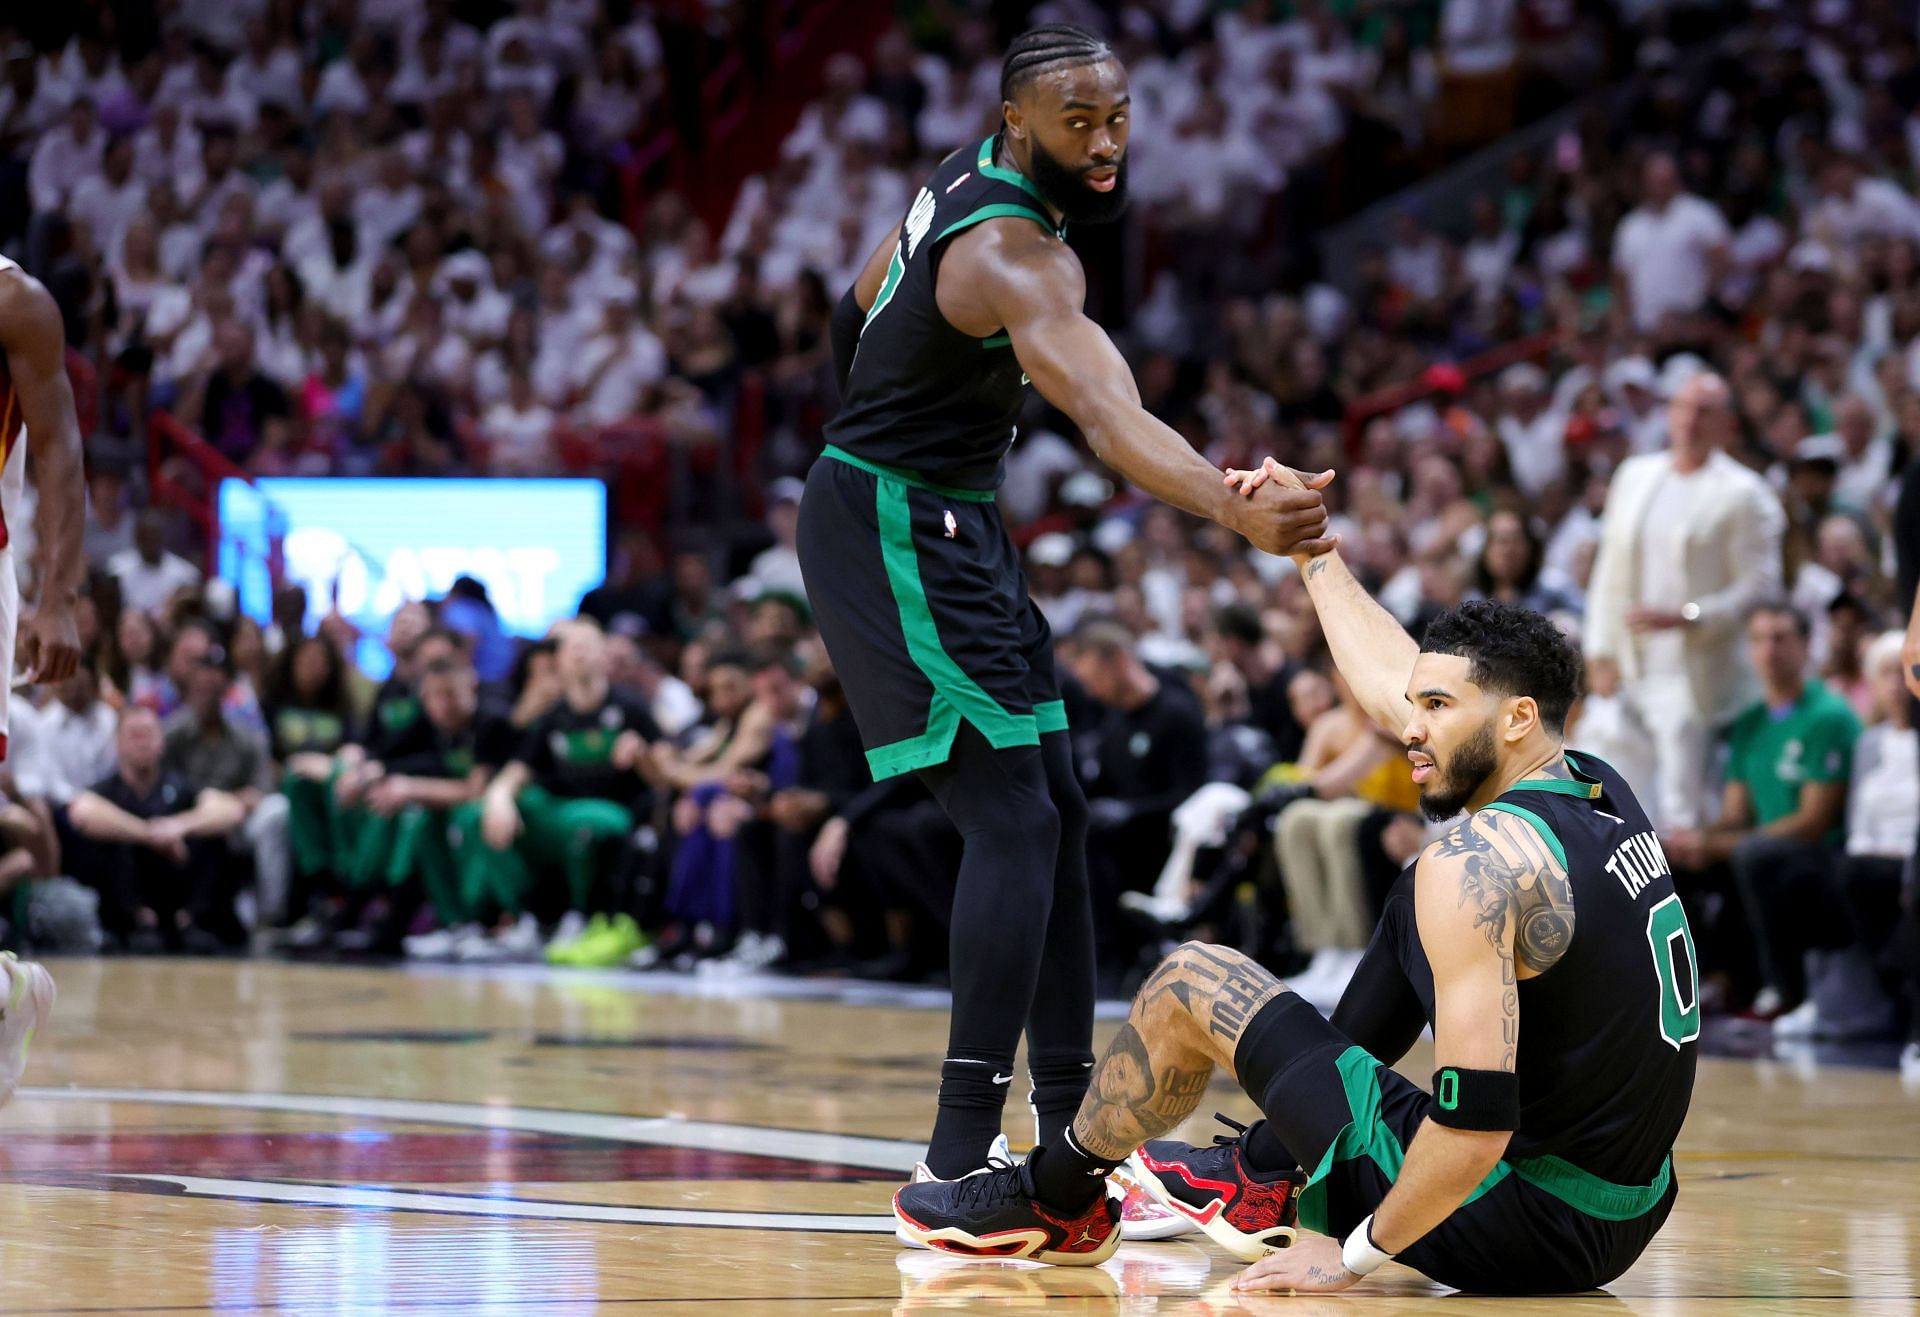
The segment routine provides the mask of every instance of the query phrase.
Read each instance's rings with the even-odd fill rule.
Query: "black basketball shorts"
[[[1018,556],[990,493],[950,488],[831,449],[810,470],[799,514],[797,546],[810,605],[856,720],[876,781],[946,761],[962,719],[974,726],[995,749],[1037,745],[1041,734],[1066,728],[1048,625],[1030,599]]]
[[[1431,1101],[1429,1094],[1346,1038],[1307,1001],[1288,991],[1251,1021],[1236,1050],[1236,1069],[1243,1087],[1259,1103],[1276,1136],[1311,1177],[1299,1200],[1301,1225],[1341,1239],[1378,1207],[1394,1184]],[[1580,1292],[1607,1283],[1631,1266],[1668,1217],[1678,1190],[1669,1159],[1653,1182],[1643,1186],[1612,1185],[1557,1157],[1505,1160],[1438,1226],[1396,1259],[1447,1286],[1484,1293],[1537,1294]]]

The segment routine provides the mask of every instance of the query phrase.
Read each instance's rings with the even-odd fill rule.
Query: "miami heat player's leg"
[[[72,674],[80,658],[75,606],[84,569],[81,447],[72,394],[65,368],[65,336],[61,312],[44,287],[11,261],[0,256],[0,677],[0,757],[4,757],[7,704],[13,684],[59,683]],[[6,957],[0,957],[0,1106],[10,1098],[24,1068],[27,1045],[50,1011],[56,994],[46,969]],[[23,488],[29,445],[33,456],[38,497],[39,603],[23,633],[20,674],[15,678],[15,640],[21,608],[11,536]]]

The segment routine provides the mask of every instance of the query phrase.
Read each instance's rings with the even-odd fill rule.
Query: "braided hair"
[[[1048,24],[1035,27],[1019,35],[1009,46],[1002,65],[1001,90],[1003,101],[1012,99],[1017,91],[1046,70],[1096,63],[1112,57],[1114,51],[1107,41],[1089,30],[1070,24]]]

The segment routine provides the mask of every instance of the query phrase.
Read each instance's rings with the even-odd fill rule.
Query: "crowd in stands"
[[[84,30],[60,47],[8,46],[0,109],[0,242],[49,282],[104,381],[99,433],[89,442],[90,669],[15,706],[0,865],[13,938],[76,926],[77,875],[111,946],[202,950],[256,941],[445,957],[938,977],[958,838],[911,777],[872,784],[847,706],[810,624],[792,540],[796,487],[833,403],[826,311],[904,206],[927,162],[993,128],[1000,31],[976,18],[890,32],[867,61],[839,55],[769,169],[711,227],[674,196],[653,197],[637,231],[616,219],[610,180],[622,144],[662,109],[660,41],[642,8],[533,0],[480,27],[438,2],[182,7],[153,34]],[[1920,758],[1900,647],[1920,572],[1920,43],[1887,4],[1755,5],[1701,41],[1677,41],[1660,4],[1630,7],[1601,29],[1566,6],[1479,0],[1375,6],[1045,5],[1107,29],[1129,61],[1135,101],[1133,245],[1082,233],[1100,312],[1132,359],[1146,403],[1221,467],[1281,459],[1340,472],[1328,494],[1345,554],[1408,630],[1472,596],[1528,603],[1579,636],[1590,671],[1569,744],[1619,766],[1649,806],[1694,924],[1706,1009],[1770,1021],[1777,1037],[1877,1037],[1920,1024],[1912,855],[1920,823]],[[1057,637],[1089,817],[1103,988],[1118,992],[1167,939],[1198,931],[1254,949],[1317,1000],[1335,997],[1371,932],[1381,894],[1428,838],[1397,738],[1370,726],[1333,670],[1293,565],[1114,486],[1060,417],[1035,400],[999,497]],[[481,679],[469,640],[484,591],[407,606],[391,622],[392,675],[375,684],[352,667],[345,624],[291,588],[256,622],[173,548],[124,461],[150,407],[169,407],[250,472],[519,474],[555,470],[560,431],[648,418],[679,443],[723,434],[747,375],[771,396],[764,527],[727,545],[629,538],[577,619],[521,646],[506,680]],[[1469,120],[1485,135],[1625,61],[1638,91],[1511,162],[1457,233],[1408,208],[1355,270],[1316,270],[1307,239],[1360,157],[1405,180]],[[1484,376],[1445,364],[1518,343],[1525,355]]]

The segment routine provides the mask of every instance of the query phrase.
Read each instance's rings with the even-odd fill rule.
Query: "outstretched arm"
[[[56,683],[71,675],[78,663],[80,648],[75,612],[78,590],[84,574],[81,444],[71,387],[66,373],[64,324],[59,308],[45,288],[29,277],[0,278],[0,339],[30,447],[38,496],[39,603],[21,641],[20,668],[35,682]]]
[[[1336,548],[1310,557],[1306,550],[1294,554],[1335,663],[1359,704],[1373,722],[1397,740],[1413,712],[1405,691],[1420,648],[1396,619],[1368,593],[1351,572]],[[1226,482],[1244,496],[1293,474],[1268,457],[1259,470],[1227,472]]]
[[[1134,484],[1160,500],[1227,526],[1267,553],[1324,550],[1327,517],[1317,489],[1331,479],[1331,472],[1312,477],[1313,489],[1297,481],[1287,488],[1278,482],[1246,501],[1223,485],[1220,471],[1143,407],[1130,368],[1103,330],[1084,314],[1085,279],[1077,257],[1065,246],[1022,219],[985,222],[950,248],[942,271],[955,273],[983,314],[1004,326],[1022,368],[1039,392],[1080,426],[1096,456]]]

